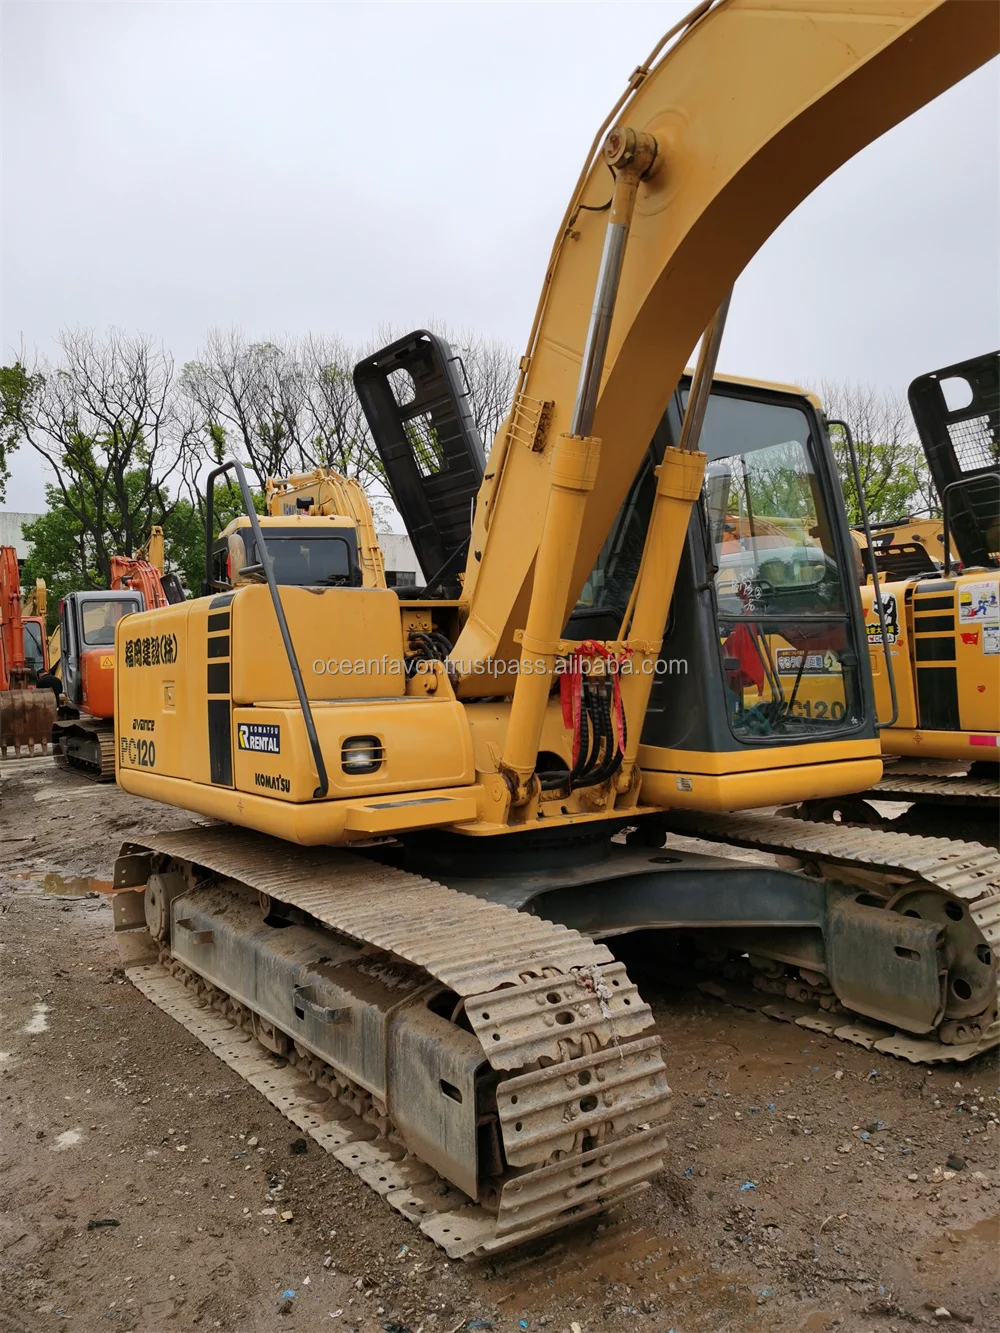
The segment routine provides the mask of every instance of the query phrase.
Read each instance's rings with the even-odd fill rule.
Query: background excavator
[[[943,506],[942,530],[951,534],[942,551],[943,566],[930,562],[912,572],[894,567],[893,558],[880,562],[879,594],[887,624],[888,659],[882,642],[874,587],[865,587],[863,597],[879,718],[892,722],[881,733],[883,754],[893,759],[880,782],[865,797],[913,803],[892,826],[998,843],[1000,740],[1000,354],[992,352],[917,377],[909,388],[909,400],[929,469]],[[880,822],[870,805],[842,810],[843,819]],[[949,406],[949,397],[961,389],[960,406]]]
[[[16,550],[11,546],[0,546],[0,756],[6,758],[10,748],[16,757],[33,755],[37,747],[44,755],[48,745],[55,716],[55,698],[50,690],[37,688],[38,676],[47,669],[48,661],[45,634],[45,584],[39,579],[26,606],[22,606],[22,596]]]
[[[798,1022],[915,1060],[964,1060],[998,1041],[994,939],[1000,927],[1000,858],[988,848],[732,811],[869,789],[883,769],[854,554],[826,428],[813,401],[772,386],[712,384],[731,288],[746,262],[798,201],[857,150],[997,53],[997,23],[989,5],[907,0],[859,11],[814,0],[706,0],[655,48],[603,125],[559,229],[510,413],[485,461],[448,348],[426,332],[402,339],[357,366],[354,380],[413,542],[439,537],[439,565],[417,546],[429,584],[404,595],[364,581],[347,560],[317,582],[283,583],[239,462],[225,462],[206,479],[209,505],[220,477],[236,476],[246,512],[243,567],[215,566],[211,511],[206,535],[210,586],[205,597],[123,618],[114,641],[118,780],[124,789],[222,822],[145,836],[125,846],[115,868],[114,923],[131,980],[454,1257],[495,1251],[584,1219],[638,1189],[663,1165],[667,1076],[649,1008],[604,940],[644,931],[665,969],[681,935],[793,998]],[[778,670],[763,693],[748,669],[759,644],[783,641],[802,658],[829,653],[842,710],[798,712]],[[780,852],[780,865],[728,857],[727,843]],[[676,828],[715,840],[708,854],[669,840]],[[704,331],[695,376],[683,379],[686,357]]]
[[[117,555],[111,557],[111,590],[68,592],[60,601],[58,626],[49,643],[51,670],[61,689],[58,714],[51,731],[56,762],[99,781],[114,781],[114,646],[116,625],[123,616],[183,600],[184,594],[176,575],[164,573],[164,542],[162,529],[154,526],[148,540],[133,558]]]
[[[265,537],[278,584],[296,585],[386,587],[383,555],[378,542],[372,510],[361,484],[330,469],[320,468],[308,473],[297,473],[285,478],[266,479],[264,502],[265,514],[256,520]],[[245,513],[228,523],[206,553],[208,586],[220,582],[232,587],[263,580],[263,566],[249,517]],[[213,497],[208,497],[208,529],[213,527]]]

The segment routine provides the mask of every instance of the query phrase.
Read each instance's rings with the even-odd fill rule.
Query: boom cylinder
[[[626,787],[640,742],[642,723],[647,708],[664,629],[674,591],[680,559],[688,528],[691,508],[700,494],[707,456],[698,449],[732,292],[728,293],[704,335],[684,417],[678,447],[666,449],[657,473],[657,486],[638,575],[630,624],[623,623],[621,635],[633,650],[628,672],[621,674],[621,694],[628,732],[621,781]]]
[[[628,236],[640,179],[648,172],[656,157],[657,145],[652,136],[623,127],[610,131],[604,146],[604,159],[616,174],[609,221],[606,232],[569,434],[589,437],[593,423]]]
[[[551,487],[526,625],[521,644],[521,670],[516,681],[501,766],[511,779],[513,804],[523,804],[529,797],[528,785],[535,769],[544,716],[556,661],[573,569],[573,558],[578,544],[588,495],[593,488],[597,473],[601,446],[599,439],[562,434],[557,439],[551,459]],[[530,660],[530,670],[524,666]]]
[[[604,158],[615,173],[615,185],[569,433],[559,435],[551,457],[551,487],[536,560],[532,593],[522,642],[521,669],[515,685],[501,768],[508,778],[515,807],[527,803],[558,651],[587,499],[596,479],[601,443],[591,433],[629,230],[640,179],[651,169],[658,149],[653,136],[621,126],[610,132],[604,146]],[[530,658],[531,669],[523,669]]]

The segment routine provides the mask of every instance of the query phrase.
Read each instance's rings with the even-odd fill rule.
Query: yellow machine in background
[[[310,473],[298,473],[286,478],[268,478],[265,488],[265,513],[256,520],[267,541],[278,583],[318,586],[358,586],[385,589],[384,563],[369,502],[360,484],[329,469],[317,469]],[[207,552],[209,579],[237,587],[261,581],[263,574],[250,520],[246,513],[229,522]]]
[[[924,832],[940,831],[996,844],[998,833],[1000,714],[1000,354],[994,352],[918,377],[910,387],[910,402],[927,461],[942,501],[952,542],[942,550],[943,565],[900,579],[880,572],[879,595],[887,624],[888,664],[882,642],[874,587],[862,589],[879,719],[894,720],[881,734],[884,755],[897,757],[869,796],[914,802],[897,826]],[[945,385],[965,386],[961,408],[948,407]]]
[[[125,618],[116,637],[118,780],[126,790],[222,820],[130,842],[116,865],[115,925],[133,980],[455,1257],[498,1250],[592,1215],[640,1186],[663,1165],[666,1074],[648,1006],[603,939],[643,929],[689,934],[807,1006],[802,1019],[836,1033],[871,1018],[875,1047],[915,1059],[963,1059],[998,1040],[996,970],[985,944],[998,919],[1000,860],[988,851],[970,888],[968,848],[864,831],[864,847],[844,829],[730,811],[869,788],[882,770],[854,554],[829,441],[814,402],[778,388],[713,381],[731,288],[746,262],[797,202],[850,155],[996,53],[995,17],[979,4],[897,0],[884,12],[831,12],[821,0],[704,3],[654,50],[602,127],[559,230],[509,416],[485,459],[453,352],[422,330],[364,359],[353,377],[394,496],[429,579],[424,589],[388,590],[362,571],[363,525],[322,514],[256,516],[240,463],[225,462],[207,478],[209,590],[202,599]],[[754,691],[745,670],[762,643],[833,654],[843,689],[843,716],[799,713],[785,688]],[[216,543],[210,509],[217,479],[235,473],[247,513]],[[761,846],[798,859],[798,870],[726,858],[727,842]],[[713,856],[662,849],[675,826],[715,839]],[[698,369],[689,381],[683,365],[704,331]]]

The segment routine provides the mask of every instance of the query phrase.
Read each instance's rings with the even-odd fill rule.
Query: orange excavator
[[[98,781],[114,781],[114,754],[114,639],[117,622],[132,612],[162,608],[185,597],[176,575],[163,573],[163,531],[153,526],[149,540],[134,557],[116,555],[111,558],[111,590],[69,592],[61,601],[58,635],[59,657],[53,668],[59,672],[63,695],[52,731],[56,761],[63,767],[73,768]]]
[[[22,597],[16,552],[13,546],[1,546],[0,551],[0,753],[5,759],[10,747],[19,758],[23,749],[27,755],[33,754],[36,746],[44,753],[55,717],[55,699],[50,689],[37,689],[37,672],[47,666],[44,627],[44,601],[41,615],[25,615],[22,610]]]

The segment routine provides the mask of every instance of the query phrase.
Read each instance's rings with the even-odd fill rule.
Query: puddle
[[[807,1316],[806,1320],[800,1327],[800,1333],[825,1333],[833,1327],[832,1321],[839,1316],[833,1311],[815,1311]]]
[[[929,1264],[951,1263],[961,1250],[971,1246],[972,1248],[987,1247],[994,1252],[1000,1247],[1000,1214],[995,1214],[965,1228],[950,1228],[934,1244],[927,1258]]]
[[[45,1032],[49,1026],[46,1015],[50,1012],[50,1007],[43,1002],[36,1002],[33,1007],[32,1016],[21,1030],[27,1035],[36,1035]]]
[[[686,1296],[696,1301],[701,1311],[725,1312],[727,1317],[743,1322],[756,1311],[756,1297],[750,1292],[746,1279],[734,1274],[707,1269],[704,1261],[693,1260],[675,1242],[659,1237],[644,1229],[612,1224],[600,1235],[593,1237],[583,1249],[569,1241],[541,1255],[508,1262],[494,1279],[505,1303],[512,1300],[523,1314],[551,1307],[552,1300],[575,1295],[604,1301],[609,1285],[632,1286],[637,1308],[644,1297],[653,1298],[659,1305],[683,1303]]]
[[[44,894],[62,897],[85,897],[91,894],[101,894],[110,893],[113,888],[113,881],[87,877],[75,877],[67,878],[55,872],[44,875],[41,882],[41,889]]]

